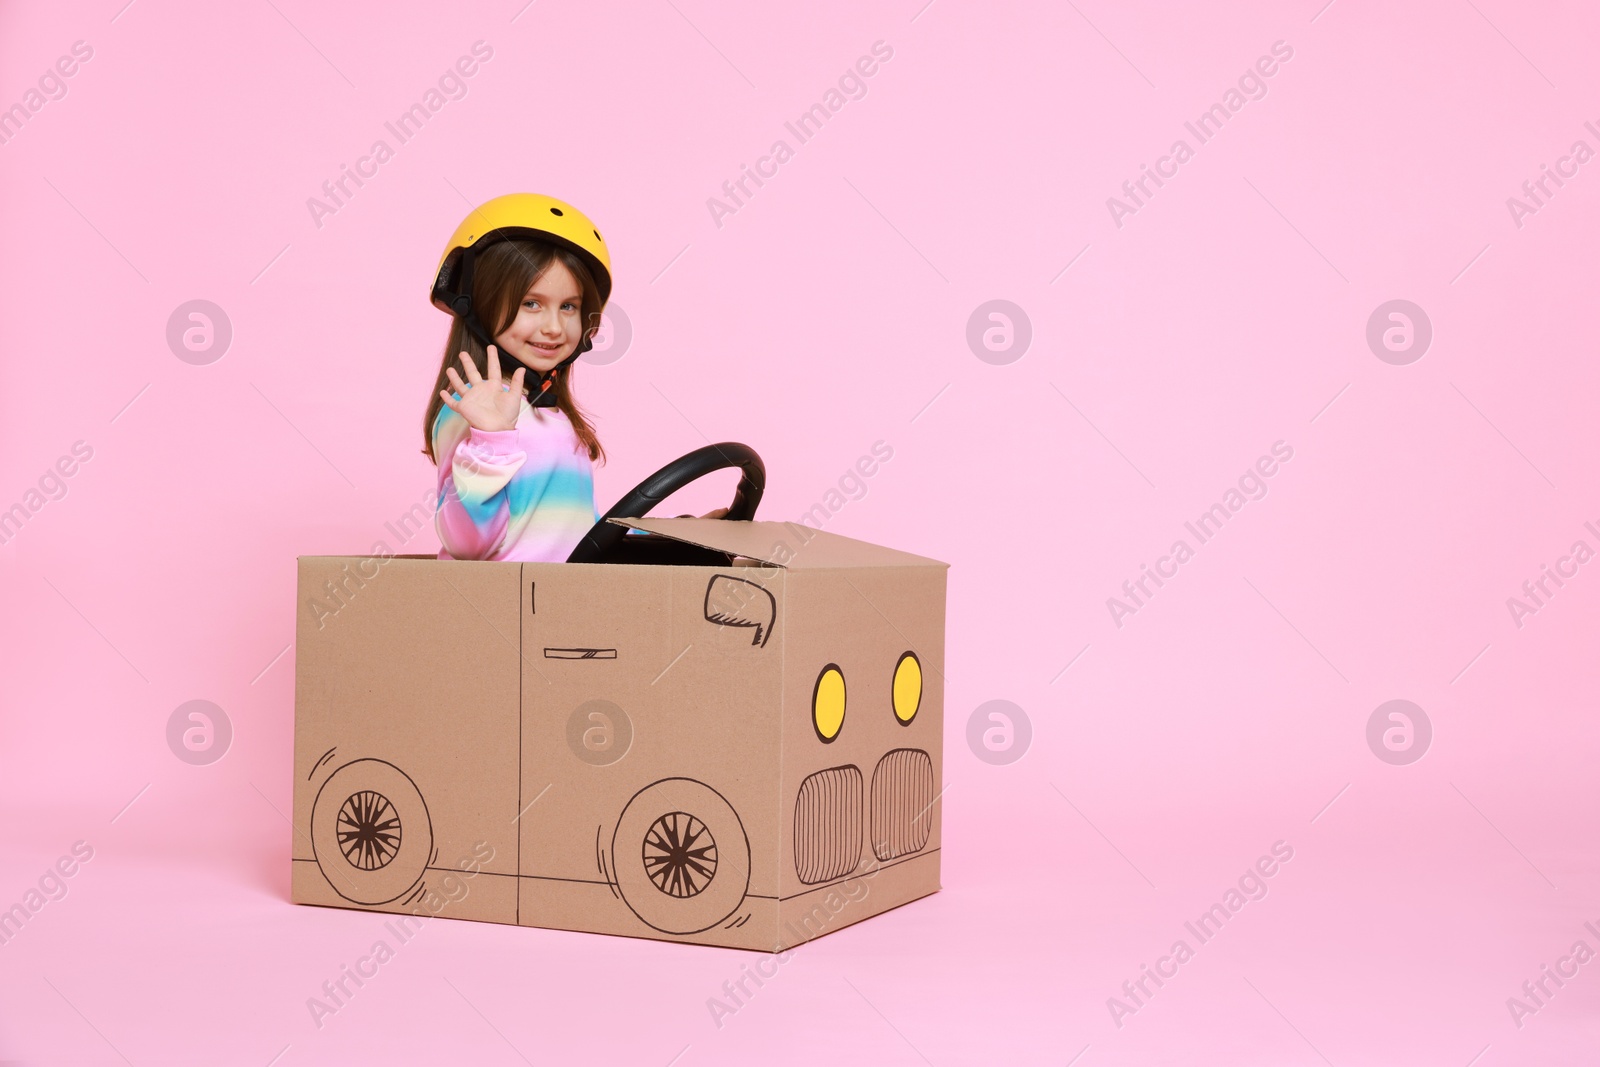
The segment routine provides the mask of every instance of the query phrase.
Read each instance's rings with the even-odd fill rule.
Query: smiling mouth
[[[554,353],[559,351],[562,345],[558,344],[549,344],[533,341],[528,341],[529,346],[540,352],[549,353]]]

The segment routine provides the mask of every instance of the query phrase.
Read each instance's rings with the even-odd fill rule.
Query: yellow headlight
[[[909,724],[919,710],[922,691],[922,674],[919,661],[913,652],[907,650],[900,658],[895,669],[892,687],[893,709],[900,724]]]
[[[830,742],[836,738],[842,726],[846,708],[846,694],[844,678],[840,669],[836,664],[829,663],[820,673],[814,688],[813,701],[813,723],[818,736],[825,743]]]

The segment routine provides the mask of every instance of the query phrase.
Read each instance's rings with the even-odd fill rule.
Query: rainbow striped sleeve
[[[444,406],[434,426],[434,453],[438,463],[438,500],[435,525],[442,547],[441,558],[562,562],[598,519],[594,501],[592,464],[563,412],[544,408],[536,413],[525,399],[514,430],[486,431],[471,428],[461,416]]]

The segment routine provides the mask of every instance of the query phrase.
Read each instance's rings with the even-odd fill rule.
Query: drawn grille
[[[928,842],[934,817],[932,806],[935,794],[931,759],[926,751],[914,749],[897,749],[889,752],[880,760],[875,770],[872,785],[872,846],[877,859],[886,861],[921,850]]]
[[[855,870],[860,860],[863,823],[863,777],[858,767],[848,765],[819,771],[801,782],[795,809],[795,867],[801,883],[814,884],[843,876]]]

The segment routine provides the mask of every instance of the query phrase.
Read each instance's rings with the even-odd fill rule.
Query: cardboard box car
[[[294,902],[780,951],[939,890],[945,607],[948,563],[793,524],[685,518],[611,520],[698,549],[709,566],[442,561],[429,556],[299,556],[292,872]]]

